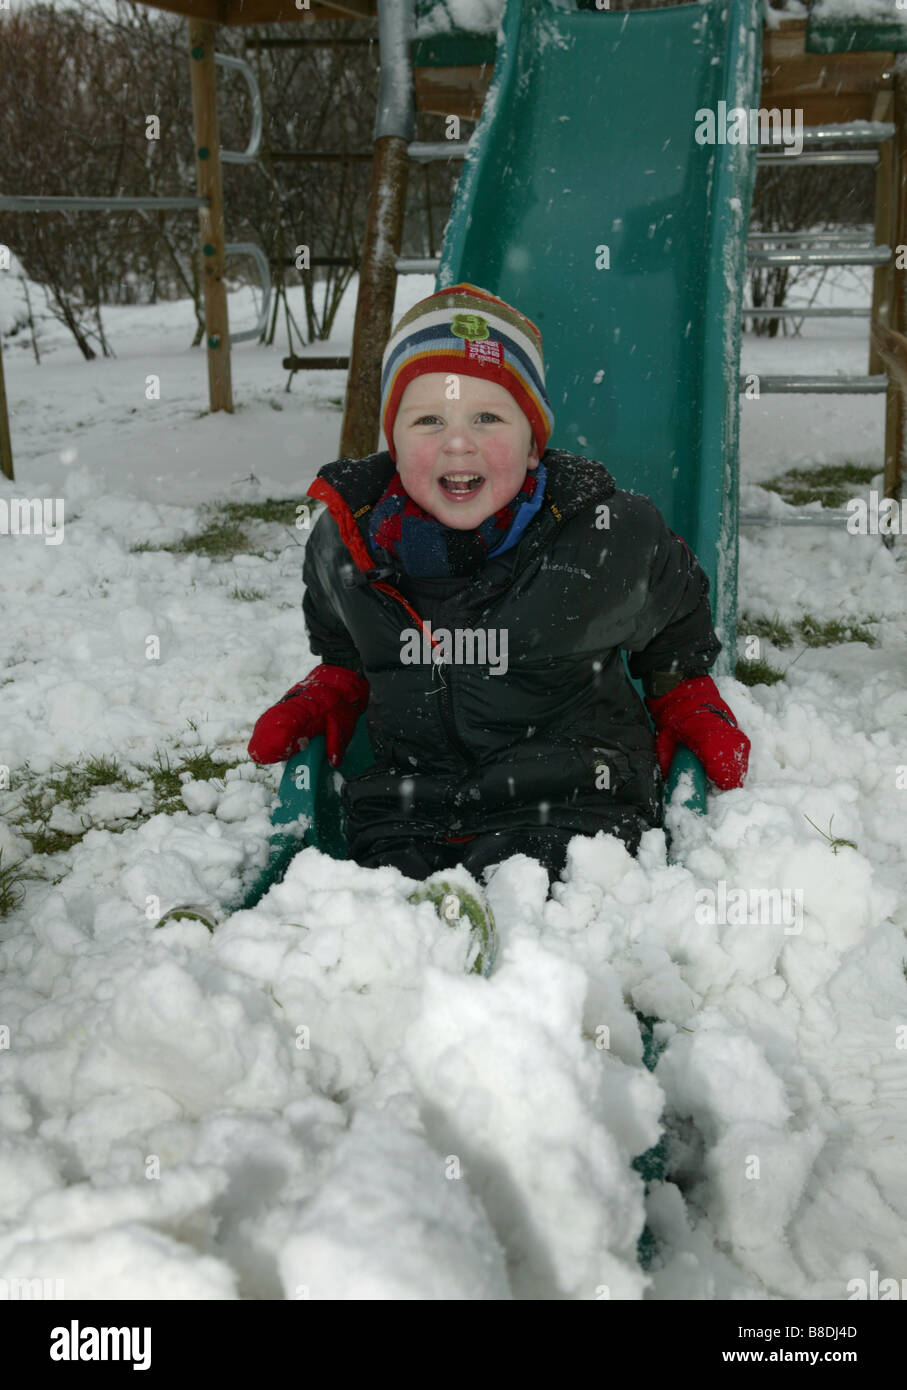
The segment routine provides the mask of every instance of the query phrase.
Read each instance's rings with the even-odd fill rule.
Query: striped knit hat
[[[529,420],[541,458],[553,428],[554,416],[546,393],[541,333],[533,322],[501,299],[469,283],[460,283],[420,300],[398,322],[386,346],[382,361],[381,394],[381,421],[391,457],[396,462],[393,435],[394,421],[407,384],[420,374],[439,372],[472,376],[504,386]]]

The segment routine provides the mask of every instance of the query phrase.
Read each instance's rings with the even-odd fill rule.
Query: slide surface
[[[467,280],[490,290],[527,313],[542,331],[549,394],[556,419],[551,444],[600,460],[622,487],[649,494],[709,573],[718,635],[726,645],[718,671],[732,670],[736,604],[739,344],[746,244],[756,152],[752,145],[697,143],[698,111],[713,111],[719,135],[728,129],[718,117],[736,107],[759,107],[762,8],[752,0],[714,0],[672,8],[618,13],[539,0],[508,0],[492,83],[448,222],[436,288]]]

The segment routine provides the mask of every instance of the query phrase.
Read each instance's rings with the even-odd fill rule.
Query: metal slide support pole
[[[379,442],[381,362],[384,348],[391,331],[396,287],[396,262],[401,246],[409,169],[408,146],[416,129],[411,58],[411,39],[413,28],[413,0],[382,0],[378,7],[380,70],[379,98],[374,132],[375,146],[366,226],[360,263],[360,275],[340,448],[341,456],[358,458],[376,451]]]
[[[199,217],[210,411],[233,411],[227,300],[224,278],[226,253],[217,107],[217,90],[214,46],[216,29],[213,23],[193,18],[188,23],[198,195],[209,198],[209,205],[200,208]]]

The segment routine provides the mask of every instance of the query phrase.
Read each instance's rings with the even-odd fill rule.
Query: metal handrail
[[[222,162],[237,163],[249,163],[257,158],[261,141],[263,118],[263,112],[260,88],[254,71],[245,60],[228,55],[215,53],[214,60],[217,65],[239,72],[246,80],[252,104],[252,127],[246,151],[240,152],[220,149],[220,158]]]
[[[229,335],[231,345],[235,343],[258,338],[264,329],[268,320],[272,285],[268,261],[261,247],[254,243],[226,243],[225,248],[225,255],[247,254],[255,261],[261,277],[263,296],[258,322],[254,328]]]

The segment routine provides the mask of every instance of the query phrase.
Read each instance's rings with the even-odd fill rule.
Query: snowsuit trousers
[[[452,868],[460,864],[478,880],[484,870],[518,853],[538,859],[549,874],[549,883],[559,876],[566,864],[567,846],[577,831],[559,827],[522,829],[516,828],[478,834],[466,841],[449,841],[415,837],[404,841],[398,839],[378,845],[356,861],[366,867],[393,866],[412,879],[421,880],[437,870]],[[645,825],[641,817],[636,830],[625,823],[611,831],[623,840],[631,854],[636,854]]]

